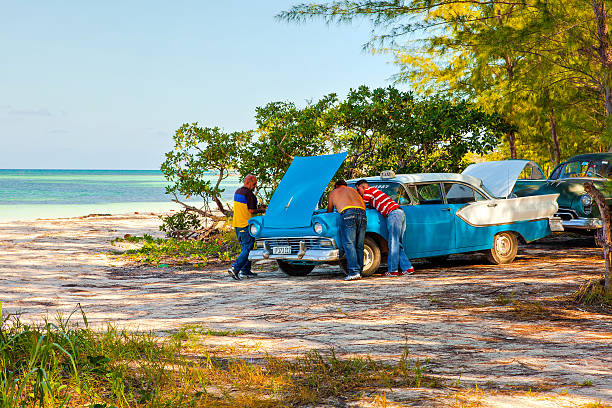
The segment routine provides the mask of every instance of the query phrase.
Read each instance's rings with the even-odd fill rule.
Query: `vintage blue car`
[[[370,185],[383,191],[398,202],[406,214],[407,227],[403,240],[404,249],[409,258],[443,257],[452,254],[476,251],[486,251],[490,260],[495,264],[511,263],[516,256],[519,239],[529,242],[549,235],[552,230],[562,229],[559,219],[552,217],[557,210],[556,195],[508,199],[495,197],[478,178],[465,175],[446,173],[397,175],[386,172],[380,176],[366,178]],[[332,155],[295,158],[275,191],[264,216],[254,217],[249,221],[249,231],[256,240],[256,246],[248,258],[252,261],[266,259],[276,260],[281,270],[291,276],[305,276],[321,263],[342,263],[342,247],[338,232],[339,213],[327,213],[320,206],[320,199],[332,178],[346,157],[346,152]],[[387,248],[386,220],[375,209],[366,209],[367,222],[363,276],[367,276],[376,272],[381,264],[386,262]],[[357,179],[346,181],[352,187]]]

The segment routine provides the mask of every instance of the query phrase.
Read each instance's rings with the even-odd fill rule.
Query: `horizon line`
[[[80,170],[88,171],[115,171],[119,170],[126,171],[162,171],[159,169],[127,169],[117,168],[113,169],[89,168],[0,168],[0,171],[5,170],[12,170],[16,171],[25,170],[43,170],[66,171]]]

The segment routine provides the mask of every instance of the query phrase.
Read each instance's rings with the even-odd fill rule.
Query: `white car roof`
[[[481,179],[471,176],[462,174],[450,173],[415,173],[413,174],[400,174],[390,178],[382,178],[379,176],[374,176],[348,180],[347,183],[355,183],[359,180],[364,179],[370,182],[389,181],[398,182],[406,184],[429,182],[442,182],[449,181],[460,182],[471,185],[476,188],[483,190],[483,185]]]

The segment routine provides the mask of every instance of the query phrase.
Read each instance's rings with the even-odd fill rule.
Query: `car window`
[[[558,179],[564,166],[562,163],[561,165],[559,165],[554,169],[549,178],[550,180],[554,180]]]
[[[575,161],[573,162],[568,162],[565,166],[561,174],[561,178],[570,178],[581,177],[583,170],[582,172],[583,167],[588,168],[588,162],[583,162]]]
[[[444,183],[445,194],[448,204],[463,204],[478,201],[486,200],[486,198],[469,186],[463,184],[455,183]]]
[[[612,169],[607,160],[599,160],[597,161],[590,161],[587,171],[586,176],[587,177],[610,178]]]
[[[593,161],[578,161],[568,162],[565,166],[560,177],[563,178],[589,177],[606,178],[610,177],[612,168],[610,168],[608,160],[595,160]],[[554,179],[552,174],[550,179]]]
[[[409,196],[406,191],[400,183],[388,182],[371,182],[367,184],[371,187],[374,187],[386,194],[396,202],[400,205],[411,205],[414,200],[411,200]],[[356,188],[355,184],[349,184],[349,187]]]
[[[408,190],[410,195],[414,196],[416,201],[419,205],[434,204],[443,204],[443,198],[439,183],[430,183],[428,184],[421,184],[413,185],[409,186]]]
[[[545,177],[543,173],[539,167],[531,163],[528,163],[521,173],[518,178],[520,180],[541,180],[545,178]]]

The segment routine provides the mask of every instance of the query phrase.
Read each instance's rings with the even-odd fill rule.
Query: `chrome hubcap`
[[[501,256],[506,256],[510,254],[511,250],[511,242],[509,238],[505,235],[501,235],[503,236],[498,236],[495,241],[495,249],[497,253]]]
[[[368,270],[371,266],[373,261],[373,253],[372,249],[368,246],[364,246],[364,264],[363,268],[364,270]]]

